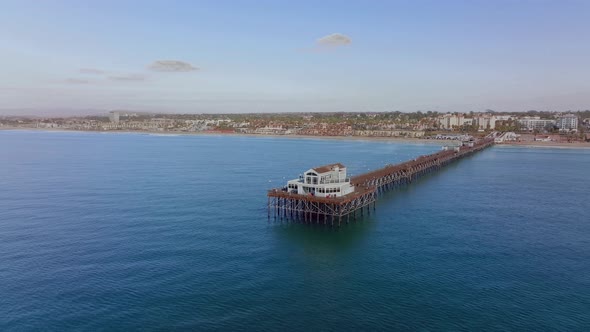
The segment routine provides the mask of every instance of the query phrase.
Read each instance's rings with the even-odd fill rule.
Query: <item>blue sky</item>
[[[480,111],[488,108],[501,111],[590,109],[590,1],[499,0],[493,1],[111,1],[3,1],[0,13],[0,109],[46,112],[74,112],[81,109],[123,109],[175,112],[390,111],[396,110]]]

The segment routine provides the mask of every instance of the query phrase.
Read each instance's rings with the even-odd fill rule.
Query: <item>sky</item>
[[[559,111],[590,109],[590,1],[499,0],[445,1],[284,1],[280,0],[186,1],[58,1],[0,0],[0,111],[5,113],[50,114],[74,113],[91,110],[126,110],[182,113],[414,111],[464,112],[491,109],[499,111],[554,110]]]

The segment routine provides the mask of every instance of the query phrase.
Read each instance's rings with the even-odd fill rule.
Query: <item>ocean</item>
[[[331,331],[362,330],[479,331],[533,330],[590,331],[590,150],[511,147],[496,146],[452,164],[378,200],[375,213],[338,228],[281,222],[267,219],[266,190],[283,184],[314,166],[337,162],[345,163],[352,175],[440,150],[440,145],[387,142],[199,135],[187,136],[110,133],[20,131],[0,131],[0,330],[96,331],[101,330]]]

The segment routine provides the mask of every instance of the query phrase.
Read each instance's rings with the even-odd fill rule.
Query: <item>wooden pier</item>
[[[450,147],[445,150],[398,164],[386,166],[376,170],[356,176],[350,179],[350,183],[354,186],[354,192],[338,197],[320,197],[312,195],[305,195],[293,193],[284,188],[273,189],[268,191],[268,217],[319,224],[339,225],[343,222],[349,222],[356,219],[357,215],[370,214],[372,209],[374,210],[377,197],[383,193],[403,185],[407,185],[419,177],[439,169],[452,162],[473,154],[493,145],[494,139],[482,139],[475,142],[465,142],[462,146]]]

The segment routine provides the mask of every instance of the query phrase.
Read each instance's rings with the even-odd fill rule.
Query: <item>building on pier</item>
[[[354,192],[354,186],[351,185],[350,180],[347,176],[346,167],[340,163],[336,163],[313,168],[307,171],[297,179],[288,181],[286,190],[290,193],[304,195],[312,195],[320,197],[340,197]]]

